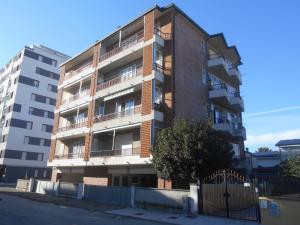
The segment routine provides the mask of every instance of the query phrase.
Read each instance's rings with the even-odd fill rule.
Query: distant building
[[[265,176],[277,176],[279,173],[279,164],[284,161],[288,159],[292,158],[300,154],[300,139],[293,139],[289,140],[280,140],[275,146],[279,147],[277,151],[265,152],[260,152],[252,153],[248,152],[246,153],[247,169],[252,175],[256,177]]]
[[[8,62],[0,71],[0,169],[0,180],[14,181],[19,178],[28,178],[32,177],[41,178],[46,178],[50,175],[50,170],[46,168],[46,164],[50,148],[51,138],[56,100],[57,90],[57,85],[59,78],[59,65],[70,57],[66,55],[41,45],[35,45],[30,47],[25,47],[18,52],[15,57]]]

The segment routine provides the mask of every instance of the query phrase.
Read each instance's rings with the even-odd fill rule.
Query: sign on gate
[[[199,195],[199,212],[205,214],[217,216],[221,216],[229,218],[235,218],[240,219],[260,221],[259,197],[255,187],[254,183],[232,170],[219,170],[210,176],[204,179],[200,182]]]

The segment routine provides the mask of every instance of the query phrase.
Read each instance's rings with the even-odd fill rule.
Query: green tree
[[[268,147],[259,147],[257,150],[257,152],[270,152],[273,150]]]
[[[156,141],[152,150],[153,162],[154,167],[159,177],[166,179],[172,179],[181,180],[187,182],[194,182],[201,178],[209,175],[216,170],[221,169],[229,168],[232,162],[233,156],[232,146],[223,135],[213,129],[206,123],[184,120],[186,119],[176,118],[173,122],[172,126],[168,128],[162,129]]]
[[[300,178],[300,157],[298,154],[298,156],[287,160],[281,163],[280,166],[282,173],[283,176],[287,177],[291,177]]]

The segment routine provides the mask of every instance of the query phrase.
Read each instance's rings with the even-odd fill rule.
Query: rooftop
[[[275,146],[280,146],[295,145],[300,145],[300,139],[289,139],[287,140],[280,140],[277,144],[276,142]]]

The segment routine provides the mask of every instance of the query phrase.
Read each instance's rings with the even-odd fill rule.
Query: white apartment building
[[[50,147],[55,105],[56,103],[57,85],[59,78],[59,65],[70,57],[66,55],[41,45],[34,45],[30,47],[26,46],[0,70],[0,133],[1,137],[0,142],[0,180],[10,181],[14,181],[19,178],[28,178],[32,177],[41,178],[47,178],[51,172],[46,167]]]

